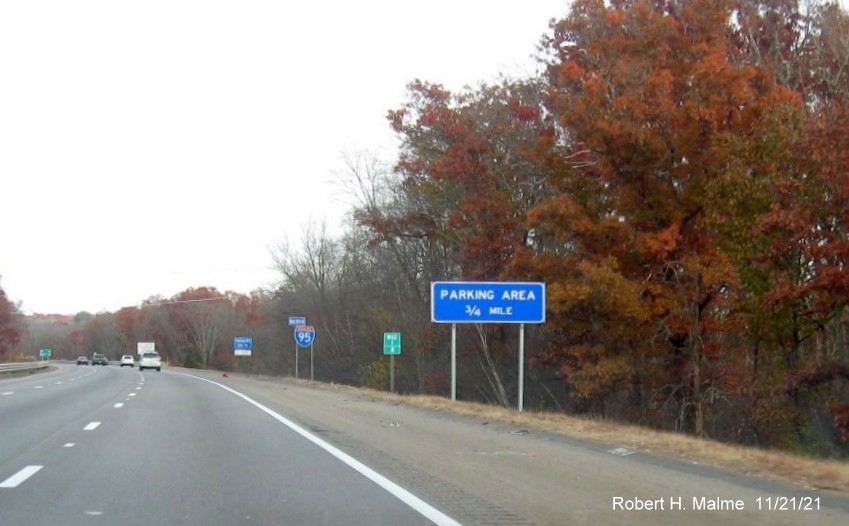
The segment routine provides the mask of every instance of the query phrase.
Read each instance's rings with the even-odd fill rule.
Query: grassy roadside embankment
[[[413,395],[399,395],[370,389],[286,378],[285,381],[319,388],[351,390],[364,397],[446,412],[546,431],[580,439],[596,441],[623,448],[678,458],[697,463],[719,467],[757,477],[784,482],[807,489],[830,490],[849,493],[849,461],[832,459],[820,459],[795,455],[787,452],[734,445],[677,433],[660,431],[608,421],[576,417],[559,413],[524,411],[470,402],[457,401],[435,396]]]

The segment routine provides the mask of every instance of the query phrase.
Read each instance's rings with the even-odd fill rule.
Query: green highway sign
[[[385,332],[384,335],[384,355],[401,355],[401,332]]]
[[[40,358],[48,358],[52,356],[52,350],[50,349],[40,349],[39,354]]]

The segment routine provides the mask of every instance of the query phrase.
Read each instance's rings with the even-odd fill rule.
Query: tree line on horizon
[[[395,385],[405,393],[447,394],[449,330],[429,321],[430,282],[443,280],[544,281],[547,287],[547,322],[527,328],[526,406],[600,417],[735,442],[834,456],[849,455],[849,124],[849,16],[835,2],[803,5],[793,0],[575,0],[567,17],[553,21],[540,46],[541,73],[529,78],[509,78],[453,93],[429,81],[412,81],[401,105],[387,115],[401,145],[391,163],[368,153],[347,154],[340,180],[352,202],[346,231],[334,238],[320,225],[310,225],[298,246],[281,245],[274,256],[282,286],[241,296],[208,288],[183,291],[167,306],[157,297],[138,307],[94,315],[71,325],[80,349],[131,349],[139,338],[154,339],[174,364],[267,374],[293,374],[295,346],[287,316],[305,316],[316,328],[316,378],[387,389],[388,362],[381,354],[382,332],[402,332],[405,341]],[[464,325],[459,329],[459,398],[513,406],[517,396],[517,327],[501,325]],[[256,349],[248,360],[232,356],[232,337],[253,335]],[[179,302],[223,296],[221,301]]]

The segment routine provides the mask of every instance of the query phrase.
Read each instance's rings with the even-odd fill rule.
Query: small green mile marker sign
[[[384,355],[401,355],[401,332],[384,332]]]

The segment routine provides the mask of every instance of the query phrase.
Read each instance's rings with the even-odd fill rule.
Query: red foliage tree
[[[401,188],[410,207],[382,222],[373,217],[364,220],[376,233],[437,237],[456,252],[461,276],[473,279],[493,279],[504,276],[514,251],[528,241],[528,231],[525,225],[525,214],[545,193],[540,166],[531,155],[540,136],[550,126],[542,107],[542,89],[535,83],[506,82],[500,86],[487,86],[455,96],[438,86],[416,81],[409,86],[408,102],[403,108],[388,114],[392,127],[401,136],[403,147],[397,169],[403,177]]]
[[[572,166],[556,176],[560,194],[532,211],[530,218],[548,247],[532,264],[550,283],[549,307],[555,314],[546,325],[560,336],[552,348],[552,358],[564,361],[562,372],[586,394],[597,399],[628,392],[645,408],[655,401],[658,412],[672,406],[680,425],[703,434],[706,409],[719,392],[738,381],[727,377],[729,309],[740,279],[732,260],[722,248],[718,227],[726,218],[727,203],[715,200],[716,187],[739,163],[751,138],[762,132],[765,117],[782,106],[799,104],[799,96],[777,84],[769,70],[735,62],[736,52],[728,31],[732,11],[730,2],[704,0],[690,1],[575,1],[570,16],[556,24],[547,48],[553,56],[551,106],[572,144]]]

